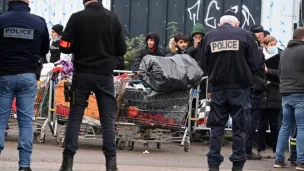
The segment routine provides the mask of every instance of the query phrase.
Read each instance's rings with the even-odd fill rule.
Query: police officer
[[[72,86],[72,93],[70,114],[67,126],[65,141],[65,148],[63,154],[63,161],[60,171],[72,171],[73,163],[73,158],[78,148],[78,138],[80,129],[80,125],[83,119],[84,111],[88,104],[87,100],[92,91],[95,93],[97,100],[103,133],[103,149],[106,160],[106,171],[117,171],[116,158],[116,149],[114,125],[117,108],[116,100],[114,94],[114,88],[113,71],[117,66],[117,61],[119,56],[124,56],[127,50],[123,28],[116,14],[104,8],[102,4],[96,0],[82,0],[86,8],[82,11],[72,14],[63,33],[60,44],[60,49],[62,53],[73,53],[74,57],[73,61],[74,67]]]
[[[37,86],[36,75],[38,68],[38,62],[41,56],[46,55],[49,49],[49,35],[46,23],[44,19],[30,13],[29,2],[28,0],[10,0],[8,4],[8,12],[0,16],[0,97],[0,154],[4,147],[4,141],[6,125],[10,115],[12,103],[15,95],[16,96],[17,106],[17,116],[19,127],[18,149],[19,151],[19,171],[31,171],[30,167],[32,150],[33,132],[32,119],[34,115],[34,104]]]
[[[233,153],[230,157],[231,162],[233,162],[233,171],[242,171],[242,169],[246,160],[245,149],[245,138],[249,123],[250,101],[250,95],[248,89],[252,83],[252,73],[261,61],[252,54],[259,53],[257,45],[253,40],[249,32],[237,27],[239,26],[239,22],[235,14],[232,10],[227,10],[221,18],[220,21],[219,27],[206,34],[203,43],[203,51],[202,68],[208,75],[211,88],[211,110],[208,119],[208,125],[211,129],[210,140],[210,150],[208,154],[208,163],[210,171],[219,171],[219,165],[225,160],[220,153],[221,149],[221,140],[224,135],[224,130],[230,114],[233,120],[232,126],[233,138],[233,142],[232,149]]]
[[[261,160],[263,155],[262,151],[259,151],[258,155],[253,152],[252,150],[253,146],[253,142],[254,136],[256,131],[261,110],[261,95],[267,82],[266,81],[266,76],[265,74],[266,70],[266,66],[264,63],[264,59],[263,48],[261,42],[263,42],[264,36],[264,31],[265,33],[263,26],[259,25],[254,25],[250,30],[251,35],[253,39],[259,48],[259,53],[252,54],[254,55],[254,56],[262,61],[258,67],[253,73],[253,84],[250,88],[251,114],[251,119],[250,126],[247,133],[246,138],[246,155],[248,160]]]

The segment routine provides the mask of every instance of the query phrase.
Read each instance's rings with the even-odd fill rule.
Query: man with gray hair
[[[202,68],[208,75],[211,88],[211,110],[208,119],[208,125],[211,129],[210,140],[210,150],[208,154],[208,159],[209,171],[219,171],[219,167],[225,158],[220,154],[221,148],[221,140],[224,135],[224,130],[230,114],[233,120],[232,126],[233,138],[233,146],[232,144],[233,153],[230,157],[231,162],[233,162],[233,166],[232,171],[242,171],[246,161],[245,144],[245,139],[248,127],[250,124],[250,94],[248,89],[252,84],[252,73],[261,62],[258,58],[255,58],[254,54],[259,53],[258,47],[254,42],[249,32],[238,27],[239,25],[239,21],[232,10],[228,10],[220,20],[219,27],[206,34],[203,43],[203,51]]]
[[[61,52],[66,54],[73,53],[74,57],[73,61],[74,67],[73,80],[71,88],[71,106],[64,145],[63,160],[60,171],[72,171],[74,156],[78,148],[78,138],[81,124],[85,109],[88,105],[87,101],[92,91],[95,93],[99,110],[100,122],[103,132],[103,149],[106,160],[106,171],[117,171],[116,156],[115,130],[114,127],[117,108],[116,100],[114,94],[114,88],[113,71],[117,66],[117,61],[120,56],[124,56],[127,50],[123,28],[116,14],[104,8],[102,4],[96,0],[82,0],[86,8],[82,11],[72,14],[62,35],[60,45]]]
[[[8,12],[0,16],[0,97],[0,154],[4,148],[5,131],[10,114],[13,100],[16,96],[17,112],[17,117],[19,128],[18,148],[19,152],[19,171],[31,171],[30,167],[33,142],[33,123],[32,119],[34,116],[34,103],[36,95],[37,83],[36,78],[36,74],[38,70],[38,64],[40,57],[46,55],[49,50],[49,36],[47,26],[44,19],[30,13],[29,2],[28,0],[10,0],[8,4]]]

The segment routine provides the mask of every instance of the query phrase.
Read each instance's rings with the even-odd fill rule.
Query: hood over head
[[[291,47],[300,45],[304,45],[304,41],[300,40],[290,40],[287,46],[287,47]]]
[[[155,41],[155,47],[156,49],[159,45],[160,37],[157,33],[153,32],[149,33],[146,37],[145,43],[147,44],[148,39],[152,37]]]
[[[204,35],[205,35],[206,31],[205,33],[205,29],[203,25],[201,24],[195,24],[193,27],[191,35],[193,37],[194,34],[196,33],[200,33]]]

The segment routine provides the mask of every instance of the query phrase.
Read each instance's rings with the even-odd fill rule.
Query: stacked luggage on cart
[[[140,73],[131,74],[127,77],[124,76],[118,80],[122,86],[118,86],[117,95],[118,102],[120,109],[117,120],[117,145],[122,150],[126,148],[133,151],[135,143],[143,143],[147,150],[149,143],[155,143],[159,149],[162,143],[173,142],[181,142],[186,152],[189,150],[190,142],[187,126],[188,114],[192,107],[192,99],[189,91],[192,87],[196,87],[202,81],[203,73],[197,63],[189,55],[176,55],[173,57],[167,58],[151,56],[147,55],[143,60],[140,67]]]

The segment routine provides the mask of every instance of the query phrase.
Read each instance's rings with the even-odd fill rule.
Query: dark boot
[[[21,167],[20,166],[19,171],[32,171],[30,167],[24,168],[25,167]]]
[[[112,157],[114,158],[107,158],[106,161],[106,171],[118,171],[116,159],[116,157]]]
[[[233,166],[232,171],[243,171],[243,168],[241,167],[234,167]]]
[[[256,153],[251,152],[250,154],[247,154],[247,160],[262,160],[262,156],[260,155],[254,154]]]
[[[72,171],[73,165],[73,158],[72,156],[64,155],[63,154],[63,158],[62,165],[59,171]]]
[[[232,164],[234,165],[233,166],[232,171],[243,171],[244,163],[240,163],[236,162]]]
[[[219,171],[219,166],[215,166],[209,165],[209,171]]]

